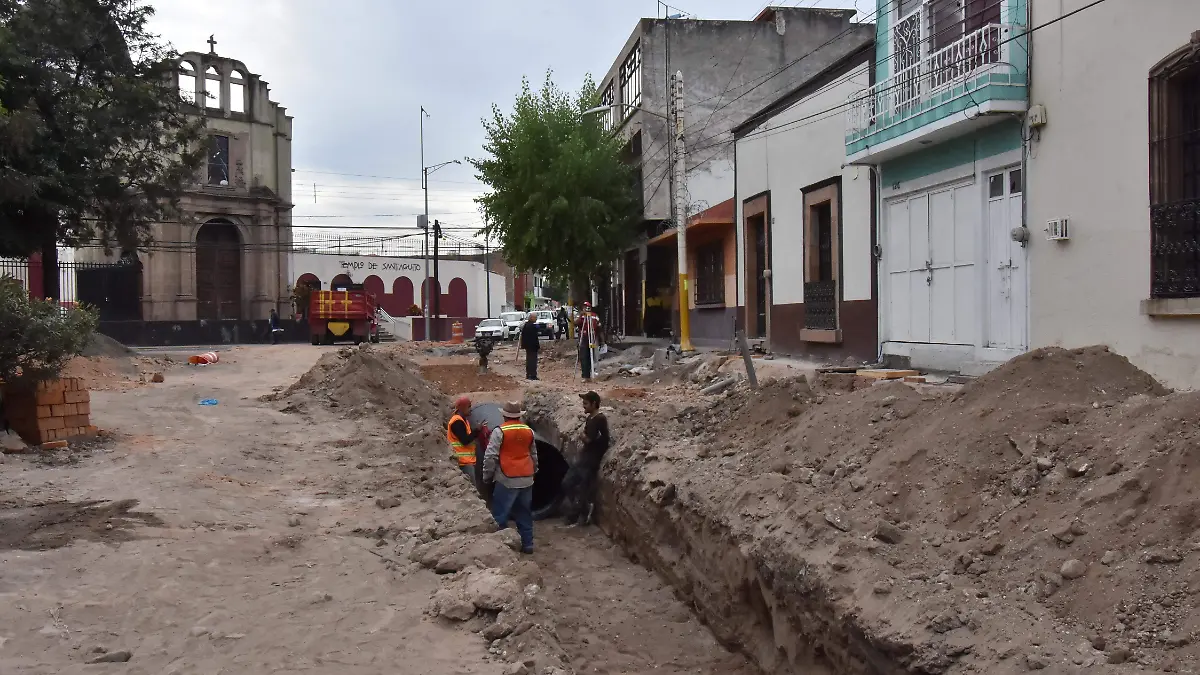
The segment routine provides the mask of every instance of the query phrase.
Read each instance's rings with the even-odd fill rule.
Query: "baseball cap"
[[[589,391],[579,395],[582,400],[597,404],[601,403],[601,398],[597,392],[593,391]]]

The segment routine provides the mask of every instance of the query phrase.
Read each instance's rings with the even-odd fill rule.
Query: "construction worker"
[[[564,515],[567,525],[588,525],[594,522],[593,513],[600,468],[605,454],[611,445],[607,418],[601,411],[601,398],[597,392],[589,391],[580,395],[587,418],[584,425],[581,451],[577,462],[570,468],[561,485],[561,489],[564,496]]]
[[[584,302],[582,314],[576,319],[576,331],[578,338],[578,357],[584,381],[589,380],[594,376],[595,358],[595,350],[599,340],[599,319],[592,311],[591,302]]]
[[[502,407],[503,423],[492,432],[484,455],[483,480],[485,484],[495,481],[495,486],[492,494],[491,513],[500,530],[507,528],[510,519],[515,522],[521,541],[521,552],[527,554],[533,553],[533,520],[532,503],[534,476],[539,466],[534,431],[520,420],[525,411],[519,402],[509,402]]]
[[[480,430],[472,431],[471,426],[467,418],[473,405],[468,397],[462,396],[455,401],[453,413],[447,425],[447,438],[459,468],[473,484],[475,483],[476,443]]]

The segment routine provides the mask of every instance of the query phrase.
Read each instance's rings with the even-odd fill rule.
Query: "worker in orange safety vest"
[[[510,520],[515,522],[521,541],[521,552],[527,554],[533,553],[533,523],[532,500],[534,477],[538,467],[538,459],[534,434],[531,428],[520,420],[524,412],[519,402],[509,402],[502,407],[504,422],[492,432],[485,451],[482,479],[485,484],[496,481],[492,496],[491,511],[499,529],[506,529]]]
[[[472,431],[470,423],[467,418],[473,405],[468,397],[464,396],[456,400],[453,413],[447,425],[447,439],[459,468],[474,484],[475,480],[476,450],[476,443],[481,430]]]

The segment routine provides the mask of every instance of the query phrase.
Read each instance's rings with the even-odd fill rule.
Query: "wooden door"
[[[232,320],[241,319],[241,241],[236,226],[228,222],[213,221],[203,225],[197,237],[196,261],[197,307],[197,318],[207,320]]]

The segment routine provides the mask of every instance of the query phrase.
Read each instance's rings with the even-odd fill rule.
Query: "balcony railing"
[[[1170,203],[1151,205],[1151,236],[1152,298],[1181,298],[1200,297],[1200,199],[1189,199]]]
[[[990,84],[1024,84],[1013,79],[1017,71],[1009,56],[1014,26],[1005,24],[988,24],[945,47],[916,59],[899,54],[892,62],[902,65],[910,63],[886,79],[850,97],[847,119],[847,141],[851,142],[901,123],[952,100],[971,96],[973,92]],[[922,49],[919,42],[913,49]]]

